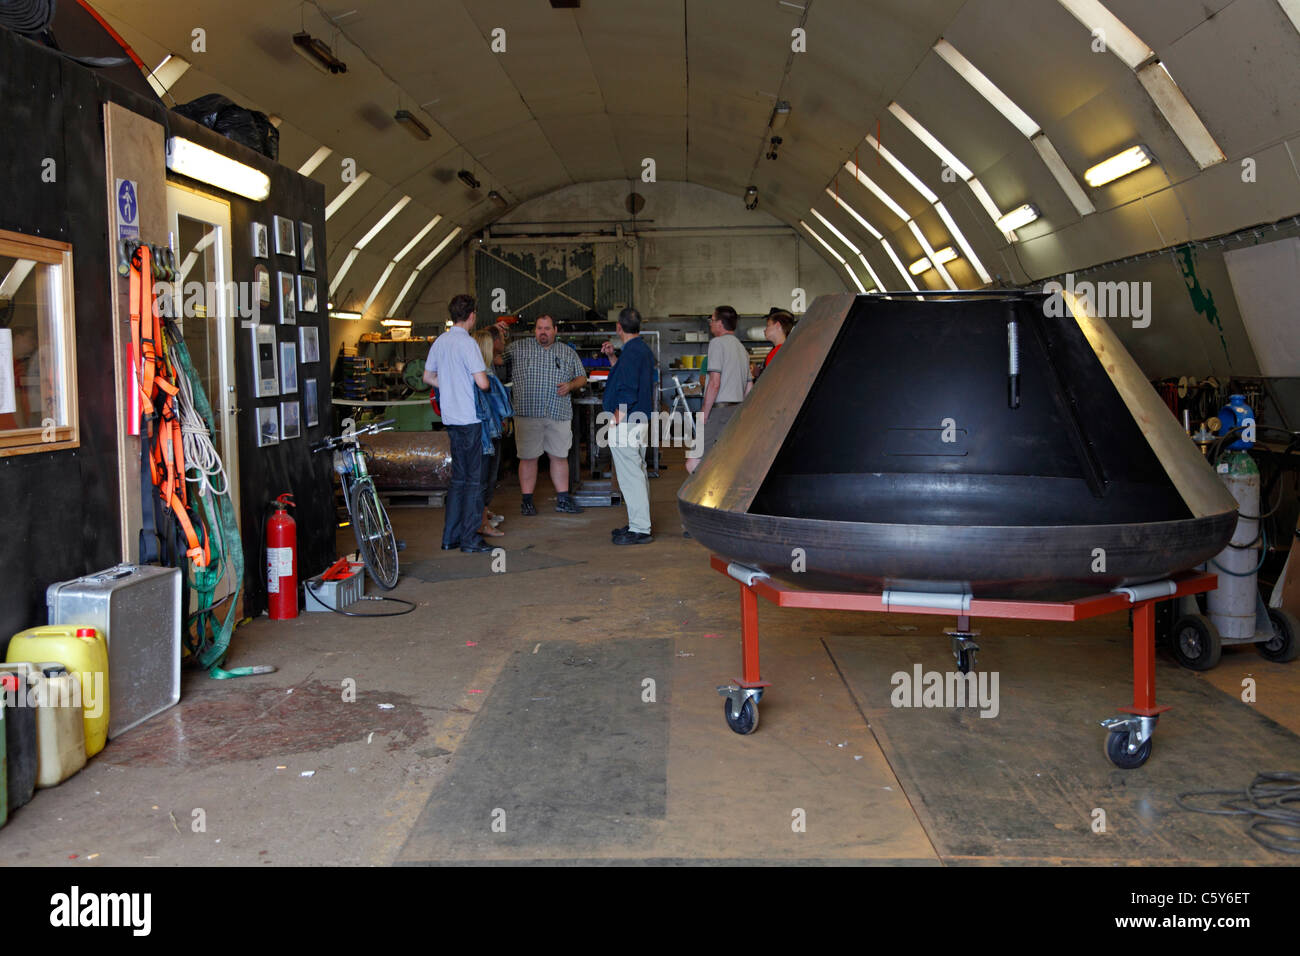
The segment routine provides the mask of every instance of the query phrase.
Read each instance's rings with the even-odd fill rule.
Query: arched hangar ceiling
[[[638,183],[651,159],[657,179],[691,181],[742,197],[754,185],[761,208],[797,228],[839,269],[864,285],[902,289],[908,264],[951,247],[956,258],[911,280],[931,288],[1027,281],[1300,213],[1300,0],[910,0],[581,0],[576,8],[555,8],[550,0],[194,0],[92,0],[149,65],[173,54],[191,63],[169,91],[178,103],[212,91],[281,118],[281,162],[298,168],[311,162],[332,206],[327,239],[337,306],[401,315],[433,272],[472,234],[518,203],[572,183],[625,178]],[[1087,186],[1083,173],[1106,158],[1140,144],[1153,162],[1107,185]],[[303,30],[331,45],[348,72],[329,76],[294,53],[290,37]],[[994,220],[1028,202],[1039,218],[1009,233]],[[431,135],[419,141],[393,119],[397,109],[410,110]],[[343,159],[352,159],[366,181],[344,196]],[[466,168],[483,184],[472,190],[457,177]],[[765,158],[773,134],[782,137],[776,160]],[[192,50],[199,29],[206,49]],[[780,123],[777,102],[790,104]]]

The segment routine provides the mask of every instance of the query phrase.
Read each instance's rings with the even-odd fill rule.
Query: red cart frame
[[[1130,718],[1112,718],[1101,722],[1111,733],[1106,749],[1113,762],[1126,769],[1146,763],[1156,717],[1170,708],[1155,703],[1155,603],[1216,589],[1217,575],[1190,570],[1169,578],[1167,593],[1135,600],[1120,590],[1059,602],[1027,601],[971,597],[963,610],[896,604],[881,594],[802,590],[777,583],[761,572],[730,563],[716,555],[710,555],[711,568],[740,583],[742,654],[742,677],[729,686],[720,687],[718,691],[729,698],[726,711],[729,726],[738,733],[750,733],[757,725],[757,702],[770,683],[761,679],[757,603],[759,595],[777,606],[833,610],[958,616],[958,630],[954,635],[969,632],[969,621],[976,617],[1046,621],[1078,621],[1126,609],[1132,609],[1133,705],[1120,708]],[[752,716],[746,722],[741,711],[747,706]]]

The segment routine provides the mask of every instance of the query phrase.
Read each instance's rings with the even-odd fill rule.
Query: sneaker
[[[621,535],[616,536],[612,539],[612,543],[616,545],[632,545],[650,543],[654,541],[653,534],[634,532],[629,531]]]
[[[488,522],[494,527],[499,526],[504,520],[504,516],[493,512],[488,511]]]
[[[522,501],[520,511],[521,515],[528,516],[537,516],[537,511],[533,502],[527,501]]]
[[[625,533],[629,530],[629,525],[622,525],[612,530],[611,535],[612,537],[616,537]]]
[[[570,497],[566,496],[558,498],[555,507],[555,511],[562,513],[573,514],[581,514],[585,510],[580,506]]]

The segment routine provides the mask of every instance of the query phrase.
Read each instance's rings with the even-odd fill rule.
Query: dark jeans
[[[489,508],[498,479],[500,461],[501,439],[493,439],[494,452],[490,455],[485,455],[483,463],[483,508]]]
[[[477,533],[482,521],[483,499],[482,468],[484,461],[481,444],[481,423],[463,426],[451,425],[444,426],[449,435],[452,464],[452,479],[445,501],[445,522],[442,542],[444,546],[465,546],[482,543],[482,537]]]

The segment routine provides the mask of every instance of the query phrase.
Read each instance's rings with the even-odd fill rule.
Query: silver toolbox
[[[98,628],[106,637],[109,661],[109,738],[115,737],[180,701],[181,622],[181,600],[182,576],[179,569],[125,564],[91,575],[50,585],[46,591],[50,624],[82,624]]]

